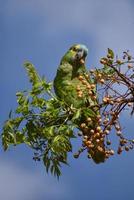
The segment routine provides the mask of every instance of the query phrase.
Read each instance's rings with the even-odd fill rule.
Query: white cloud
[[[29,200],[40,199],[40,196],[44,198],[45,199],[49,198],[54,199],[60,199],[57,197],[64,197],[65,193],[65,189],[63,184],[61,187],[61,184],[56,180],[54,180],[53,176],[52,178],[44,175],[43,173],[42,176],[38,173],[31,170],[31,171],[28,170],[22,167],[18,166],[10,161],[1,160],[0,163],[0,199],[3,200]]]

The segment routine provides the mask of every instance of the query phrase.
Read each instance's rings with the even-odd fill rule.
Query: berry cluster
[[[130,114],[132,115],[134,111],[134,64],[133,66],[134,61],[132,57],[128,51],[123,53],[122,59],[119,59],[116,55],[116,59],[112,50],[108,48],[108,52],[107,56],[101,59],[100,62],[103,66],[103,68],[99,70],[95,70],[91,69],[89,73],[90,74],[82,75],[78,77],[82,84],[77,86],[77,94],[79,98],[87,98],[91,99],[90,103],[88,107],[90,109],[96,110],[96,116],[92,117],[90,116],[82,123],[80,125],[79,129],[82,131],[77,134],[82,137],[82,146],[74,156],[76,159],[85,150],[87,150],[88,158],[92,158],[96,163],[104,162],[106,159],[115,154],[111,140],[108,138],[112,138],[112,134],[114,134],[118,137],[119,144],[117,148],[117,154],[121,154],[123,150],[124,151],[128,151],[134,148],[134,140],[126,138],[123,133],[123,129],[120,123],[121,113],[126,110],[130,110]],[[85,90],[82,89],[81,85],[85,85]],[[122,70],[122,65],[124,66]]]

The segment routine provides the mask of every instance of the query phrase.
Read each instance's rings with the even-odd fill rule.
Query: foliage
[[[30,91],[17,92],[16,94],[18,106],[14,112],[9,112],[9,118],[5,123],[3,127],[2,140],[3,149],[6,150],[12,145],[25,144],[34,150],[33,160],[38,161],[43,160],[47,172],[49,172],[58,177],[61,175],[61,168],[62,164],[68,164],[67,158],[68,152],[72,152],[71,138],[77,138],[74,133],[77,127],[78,133],[77,137],[82,137],[82,145],[78,152],[73,155],[77,159],[81,153],[86,150],[87,152],[88,158],[90,158],[90,152],[95,152],[97,148],[105,154],[105,160],[115,153],[111,146],[111,142],[108,137],[111,133],[115,132],[119,141],[117,152],[119,154],[124,150],[128,151],[133,148],[134,140],[125,138],[120,122],[120,113],[126,109],[130,109],[130,114],[132,115],[134,111],[134,74],[133,72],[134,68],[133,64],[134,62],[132,57],[128,51],[123,53],[122,59],[115,57],[114,53],[110,48],[108,51],[107,56],[102,58],[100,61],[102,68],[98,69],[92,69],[89,71],[88,78],[92,79],[94,83],[89,86],[88,87],[90,97],[94,99],[98,99],[98,104],[93,106],[89,104],[88,109],[77,109],[67,105],[66,103],[58,99],[54,94],[52,90],[52,83],[47,83],[45,79],[40,77],[31,63],[25,63],[25,68],[32,86]],[[78,122],[81,116],[84,111],[88,116],[82,124],[78,125]],[[94,116],[92,111],[96,106],[100,113],[94,121]],[[90,127],[90,124],[93,120],[97,127],[93,131]],[[97,88],[97,94],[92,93],[94,84]],[[104,148],[102,149],[99,144],[102,140],[104,143]],[[120,91],[121,86],[124,90]]]

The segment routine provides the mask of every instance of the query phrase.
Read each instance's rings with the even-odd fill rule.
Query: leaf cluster
[[[17,101],[18,105],[14,113],[10,112],[9,115],[9,119],[5,123],[3,127],[2,138],[2,143],[4,150],[8,149],[10,145],[26,144],[27,145],[34,150],[34,154],[33,159],[37,161],[43,160],[45,166],[47,171],[51,170],[51,173],[59,177],[61,173],[60,168],[62,163],[67,164],[67,153],[72,150],[72,146],[70,140],[70,138],[74,137],[73,132],[73,123],[69,122],[68,118],[73,114],[69,113],[64,102],[58,100],[53,94],[51,90],[52,86],[52,83],[47,83],[45,79],[40,77],[36,71],[34,66],[30,63],[25,63],[25,68],[32,86],[30,90],[16,93]]]

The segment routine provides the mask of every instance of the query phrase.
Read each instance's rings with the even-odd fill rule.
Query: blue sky
[[[0,58],[1,62],[0,73],[0,84],[1,94],[0,103],[1,109],[0,124],[2,124],[7,117],[10,109],[16,107],[16,100],[15,93],[20,90],[27,89],[29,85],[23,65],[25,60],[31,61],[36,67],[39,73],[46,76],[49,81],[53,80],[60,60],[65,51],[74,43],[85,43],[89,49],[89,55],[87,61],[88,68],[99,67],[99,58],[105,55],[107,48],[111,48],[117,53],[121,54],[122,51],[129,49],[134,54],[134,47],[133,43],[134,33],[134,2],[130,0],[66,0],[6,0],[0,2]],[[133,158],[134,152],[124,153],[120,156],[115,156],[107,161],[105,164],[96,165],[82,156],[79,160],[74,160],[70,154],[70,167],[63,166],[63,175],[59,182],[54,178],[46,174],[42,163],[35,163],[32,159],[32,151],[23,145],[11,149],[5,153],[1,150],[0,163],[0,198],[3,200],[45,200],[71,200],[75,199],[79,200],[83,199],[86,200],[90,199],[94,200],[133,199],[133,176],[134,160]],[[127,130],[132,133],[133,128],[132,123],[126,115],[123,123]]]

